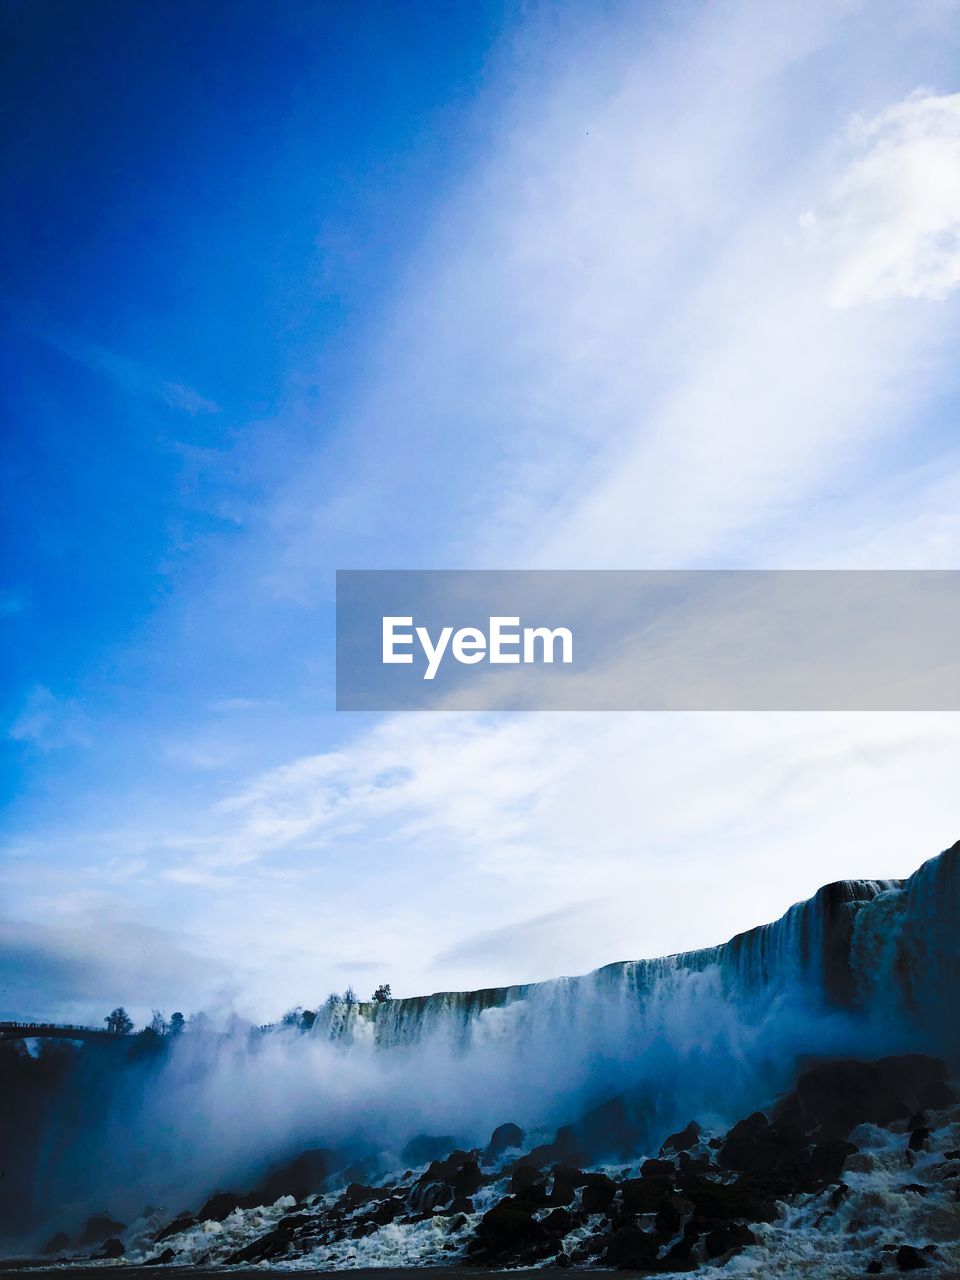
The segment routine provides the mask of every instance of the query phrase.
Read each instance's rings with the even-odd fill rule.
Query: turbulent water
[[[719,946],[660,959],[613,964],[585,976],[530,985],[361,1005],[320,1016],[309,1034],[283,1028],[263,1034],[236,1027],[229,1034],[189,1031],[156,1060],[114,1072],[107,1089],[92,1054],[74,1095],[53,1116],[36,1176],[32,1207],[41,1229],[105,1208],[129,1223],[150,1203],[172,1213],[203,1198],[215,1187],[249,1188],[276,1161],[313,1147],[333,1147],[364,1161],[368,1178],[403,1167],[402,1146],[416,1134],[450,1135],[462,1146],[483,1145],[496,1125],[513,1120],[535,1138],[625,1090],[652,1146],[694,1116],[706,1124],[731,1122],[790,1086],[803,1056],[875,1055],[919,1049],[960,1062],[960,1032],[954,1006],[960,978],[960,843],[902,881],[854,881],[827,886],[777,920]]]

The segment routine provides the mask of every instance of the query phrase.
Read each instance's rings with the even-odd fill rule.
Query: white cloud
[[[850,142],[858,155],[834,186],[822,211],[805,215],[803,225],[813,243],[833,261],[834,278],[829,297],[834,306],[845,308],[899,298],[942,300],[960,285],[960,94],[939,95],[917,92],[868,120],[856,119],[850,131]]]

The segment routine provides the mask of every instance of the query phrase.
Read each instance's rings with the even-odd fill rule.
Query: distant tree
[[[154,1010],[149,1027],[152,1033],[159,1037],[165,1036],[168,1030],[168,1025],[160,1011]]]
[[[185,1025],[185,1019],[182,1012],[177,1011],[171,1014],[168,1026],[168,1034],[172,1036],[177,1036],[183,1033]]]
[[[390,1002],[392,998],[392,993],[390,983],[382,983],[377,987],[372,996],[373,1003],[384,1004]]]
[[[281,1025],[287,1027],[299,1027],[301,1022],[303,1011],[302,1006],[295,1006],[287,1011],[281,1018]]]
[[[331,1011],[334,1010],[344,1003],[343,997],[338,993],[333,992],[329,994],[324,1003],[326,1008]]]
[[[349,1008],[359,1004],[359,998],[352,985],[347,987],[342,996],[342,1003]]]
[[[133,1030],[133,1021],[122,1006],[118,1006],[104,1019],[108,1031],[117,1035],[127,1035]]]

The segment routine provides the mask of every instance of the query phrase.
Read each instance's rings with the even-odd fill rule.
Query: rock
[[[175,1252],[172,1248],[168,1247],[159,1254],[151,1258],[146,1260],[145,1265],[149,1266],[154,1265],[164,1265],[168,1264],[174,1260],[176,1256]]]
[[[353,1182],[348,1185],[340,1199],[340,1204],[346,1209],[355,1208],[371,1200],[383,1198],[388,1192],[384,1189],[374,1188],[361,1183]]]
[[[659,1152],[661,1156],[670,1152],[676,1153],[689,1150],[700,1142],[702,1130],[699,1124],[695,1121],[690,1121],[688,1125],[682,1130],[669,1136],[662,1145]]]
[[[555,1208],[542,1219],[543,1228],[551,1235],[567,1235],[576,1225],[576,1218],[566,1208]]]
[[[919,1104],[922,1109],[933,1111],[938,1111],[955,1105],[960,1099],[955,1091],[944,1081],[931,1081],[921,1088],[918,1098]]]
[[[807,1169],[810,1178],[813,1182],[827,1184],[838,1180],[847,1159],[858,1152],[858,1148],[853,1144],[842,1140],[830,1140],[816,1145],[810,1154],[807,1164]]]
[[[558,1205],[569,1205],[574,1202],[577,1189],[585,1185],[588,1177],[578,1169],[568,1166],[556,1166],[553,1172],[553,1180],[549,1198],[551,1203]]]
[[[433,1160],[441,1160],[460,1145],[454,1137],[448,1135],[436,1136],[421,1134],[413,1138],[406,1144],[401,1153],[401,1158],[403,1162],[414,1167],[426,1164]]]
[[[88,1218],[78,1242],[79,1247],[84,1248],[101,1243],[112,1237],[117,1236],[125,1230],[125,1225],[114,1221],[106,1215],[95,1215]]]
[[[546,1181],[537,1169],[528,1165],[522,1165],[516,1168],[511,1178],[509,1189],[514,1196],[534,1204],[545,1204],[548,1198]]]
[[[224,1260],[226,1265],[235,1265],[251,1262],[260,1262],[277,1258],[288,1251],[291,1241],[290,1233],[277,1229],[262,1236],[230,1255]]]
[[[685,1217],[693,1211],[693,1203],[685,1198],[671,1193],[667,1195],[661,1203],[657,1213],[655,1224],[655,1233],[658,1238],[664,1240],[670,1239],[679,1231]]]
[[[432,1214],[446,1207],[452,1207],[454,1199],[453,1188],[447,1183],[443,1181],[426,1181],[422,1180],[412,1188],[408,1198],[409,1206],[415,1211],[422,1214]]]
[[[198,1222],[211,1221],[222,1221],[239,1207],[241,1199],[236,1193],[226,1191],[216,1193],[206,1201],[196,1216]]]
[[[465,1159],[453,1179],[453,1188],[456,1196],[466,1198],[476,1193],[484,1184],[484,1179],[477,1161],[472,1159]]]
[[[627,1180],[621,1184],[622,1201],[624,1209],[627,1213],[638,1214],[656,1212],[666,1197],[672,1193],[673,1189],[671,1181],[665,1178],[638,1178]]]
[[[604,1265],[624,1269],[644,1270],[656,1261],[658,1250],[656,1241],[652,1235],[633,1225],[621,1227],[612,1234],[602,1260]]]
[[[494,1256],[519,1250],[523,1246],[542,1241],[547,1237],[543,1226],[532,1217],[531,1206],[512,1199],[504,1199],[485,1213],[477,1229],[477,1237],[483,1249]]]
[[[675,1170],[673,1161],[658,1159],[647,1159],[640,1168],[640,1176],[644,1178],[673,1177]]]
[[[746,1225],[734,1222],[727,1222],[716,1226],[705,1235],[704,1245],[707,1255],[711,1259],[717,1258],[756,1242],[756,1238]]]
[[[122,1241],[116,1237],[110,1237],[104,1244],[100,1252],[94,1255],[98,1260],[110,1260],[122,1257],[125,1251]]]
[[[178,1217],[161,1229],[154,1238],[154,1243],[159,1243],[168,1238],[192,1227],[195,1223],[195,1219],[190,1214],[185,1214]]]
[[[310,1193],[319,1191],[328,1176],[343,1166],[343,1162],[333,1150],[325,1148],[308,1149],[288,1163],[272,1170],[254,1192],[259,1204],[273,1204],[278,1198],[288,1195],[297,1200],[302,1200]]]
[[[620,1094],[583,1114],[572,1126],[572,1145],[586,1162],[595,1161],[605,1156],[617,1156],[626,1154],[640,1136],[638,1126],[624,1095]]]
[[[883,1262],[879,1259],[874,1258],[868,1263],[865,1270],[867,1274],[879,1274],[883,1272],[884,1268]]]
[[[490,1159],[495,1159],[508,1149],[521,1147],[525,1136],[524,1131],[514,1123],[508,1122],[499,1126],[495,1129],[485,1150],[484,1155]]]
[[[591,1174],[588,1178],[582,1192],[581,1205],[584,1212],[588,1214],[605,1213],[612,1204],[616,1194],[617,1186],[606,1174]]]
[[[795,1092],[781,1103],[777,1111],[783,1114],[794,1112],[801,1118],[806,1132],[824,1136],[843,1137],[855,1126],[862,1123],[885,1125],[900,1119],[906,1119],[919,1108],[921,1097],[928,1088],[945,1083],[947,1072],[943,1060],[921,1055],[902,1055],[880,1059],[872,1063],[856,1060],[846,1060],[824,1064],[803,1073],[798,1079]]]
[[[757,1112],[733,1127],[728,1133],[720,1150],[718,1162],[722,1169],[745,1171],[773,1169],[801,1162],[807,1155],[807,1144],[799,1127],[790,1123],[771,1124],[763,1113]]]
[[[64,1232],[58,1232],[50,1237],[40,1250],[43,1255],[48,1255],[62,1253],[69,1249],[70,1245],[70,1237]]]
[[[898,1248],[895,1258],[897,1266],[900,1271],[912,1271],[928,1267],[928,1261],[921,1250],[911,1245],[903,1245]]]
[[[778,1216],[774,1203],[755,1188],[741,1183],[723,1184],[701,1178],[684,1186],[684,1195],[693,1202],[696,1213],[702,1218],[726,1221],[739,1218],[751,1222],[762,1221],[771,1222]]]
[[[910,1135],[908,1146],[911,1151],[917,1151],[923,1149],[932,1132],[930,1128],[924,1127],[920,1127],[913,1130]]]

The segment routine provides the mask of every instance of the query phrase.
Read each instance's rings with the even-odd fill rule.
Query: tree
[[[133,1021],[122,1006],[118,1006],[104,1019],[108,1031],[116,1035],[127,1035],[133,1030]]]
[[[391,987],[389,983],[382,983],[377,987],[372,996],[373,1003],[384,1004],[390,1002],[392,998]]]
[[[360,1002],[356,992],[352,986],[348,986],[343,995],[342,1000],[343,1004],[349,1008],[355,1006]]]
[[[311,1030],[316,1021],[317,1015],[315,1011],[308,1009],[304,1009],[301,1018],[301,1030],[306,1031]]]
[[[163,1036],[167,1033],[168,1027],[165,1019],[160,1011],[154,1010],[149,1028],[153,1034],[159,1037]]]
[[[168,1026],[168,1034],[172,1036],[177,1036],[183,1033],[185,1025],[185,1019],[182,1012],[177,1011],[171,1014]]]
[[[325,1006],[329,1011],[333,1011],[343,1004],[343,998],[340,994],[333,992],[326,999]]]
[[[302,1006],[296,1006],[287,1011],[281,1018],[281,1025],[285,1027],[299,1027],[302,1019],[303,1011]]]

